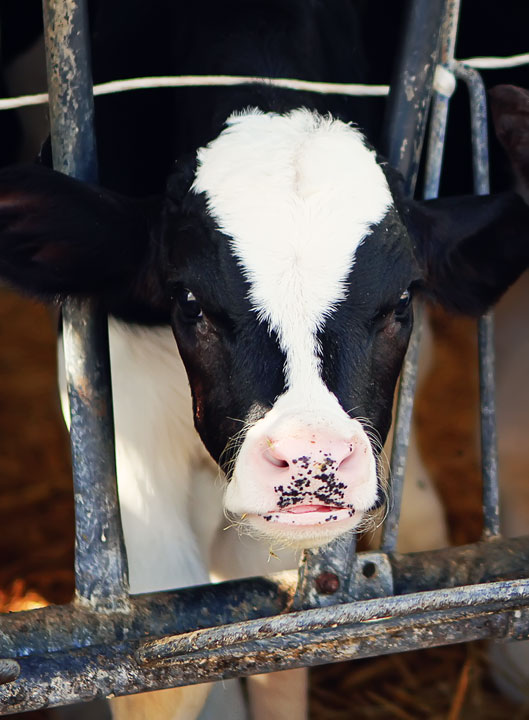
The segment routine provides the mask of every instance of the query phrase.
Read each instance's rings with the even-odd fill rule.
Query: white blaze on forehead
[[[277,333],[280,345],[286,356],[287,385],[314,381],[319,369],[316,334],[338,302],[346,296],[345,282],[353,266],[356,250],[369,233],[371,225],[381,221],[393,201],[383,171],[377,163],[374,152],[366,147],[362,134],[351,126],[305,109],[299,109],[283,115],[251,111],[231,117],[220,136],[198,152],[198,166],[193,190],[205,193],[209,210],[220,230],[230,237],[231,246],[250,285],[250,300],[258,315]]]

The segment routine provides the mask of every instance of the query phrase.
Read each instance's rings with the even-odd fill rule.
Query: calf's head
[[[0,274],[36,295],[99,294],[110,310],[129,319],[170,320],[189,377],[197,427],[206,447],[227,473],[225,508],[271,538],[304,546],[318,545],[357,526],[381,498],[377,473],[379,452],[390,425],[393,392],[412,328],[412,296],[424,292],[461,311],[479,313],[489,306],[528,264],[529,210],[515,194],[419,204],[400,199],[395,179],[354,127],[301,109],[284,116],[251,111],[231,118],[222,134],[171,176],[166,197],[158,202],[134,202],[39,168],[4,171],[0,181]]]

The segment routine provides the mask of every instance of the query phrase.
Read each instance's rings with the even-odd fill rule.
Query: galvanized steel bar
[[[478,327],[479,366],[480,382],[480,410],[481,444],[483,491],[483,538],[493,538],[500,535],[498,462],[495,392],[494,316],[491,310],[479,320]],[[481,195],[490,193],[489,170],[487,113],[486,91],[480,74],[475,70],[460,63],[455,68],[457,76],[465,82],[469,92],[471,112],[472,148],[474,187],[476,194]]]
[[[414,302],[414,326],[402,368],[399,383],[397,407],[394,423],[395,427],[390,459],[390,499],[388,511],[383,527],[381,546],[382,552],[391,552],[395,550],[397,543],[398,531],[409,440],[417,376],[417,372],[422,332],[423,310],[422,304]]]
[[[423,142],[435,68],[438,55],[440,20],[447,13],[444,0],[418,0],[411,4],[408,24],[394,82],[391,87],[387,112],[385,150],[390,163],[400,171],[405,181],[405,191],[409,196],[413,195],[416,182]],[[422,323],[422,309],[417,303],[414,308],[414,327],[401,374],[390,465],[391,481],[391,502],[383,530],[381,550],[392,551],[396,546],[403,486],[413,407]],[[447,28],[444,22],[443,31]]]
[[[273,644],[269,641],[231,649],[224,653],[217,651],[209,658],[197,657],[159,667],[140,666],[129,643],[121,649],[119,672],[116,671],[115,648],[106,645],[74,653],[56,653],[53,662],[43,666],[41,657],[24,658],[21,662],[21,676],[32,692],[11,693],[5,698],[3,711],[5,715],[47,707],[166,688],[319,664],[369,657],[396,652],[479,639],[504,637],[512,613],[499,611],[496,615],[487,612],[473,620],[451,621],[448,617],[442,626],[436,626],[437,632],[430,625],[411,627],[404,622],[392,632],[387,629],[383,635],[350,636],[348,627],[338,631],[322,631],[321,637],[296,635]]]
[[[470,104],[472,161],[474,192],[479,195],[485,195],[490,193],[489,149],[487,114],[487,97],[484,83],[479,72],[458,62],[454,66],[455,75],[466,84],[469,94]]]
[[[485,539],[499,537],[500,531],[497,434],[495,406],[495,380],[494,315],[491,310],[479,320],[478,329],[479,364],[480,384],[480,414],[483,492],[483,536]]]
[[[93,301],[72,298],[63,305],[66,369],[71,415],[71,436],[76,522],[76,590],[79,600],[101,610],[125,609],[128,605],[128,572],[117,497],[107,322],[105,316]],[[54,168],[84,181],[93,182],[97,179],[97,164],[93,122],[93,104],[86,0],[44,0],[45,37],[47,61],[52,149]]]

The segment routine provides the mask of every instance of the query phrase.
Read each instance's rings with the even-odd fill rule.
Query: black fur
[[[195,407],[195,423],[211,455],[219,461],[225,446],[244,420],[260,418],[284,390],[283,357],[276,340],[249,307],[247,284],[225,240],[207,212],[203,198],[188,193],[195,172],[195,149],[215,137],[230,112],[250,105],[279,112],[303,105],[350,120],[355,101],[250,86],[242,88],[152,92],[98,100],[96,112],[102,188],[90,187],[40,167],[0,171],[0,274],[24,291],[45,299],[75,295],[97,295],[112,314],[131,322],[152,323],[171,322],[189,376]],[[348,413],[367,418],[384,440],[389,426],[393,392],[412,326],[412,309],[397,311],[401,294],[409,288],[426,293],[450,307],[475,314],[487,309],[528,264],[529,210],[513,195],[415,203],[401,199],[398,179],[386,168],[397,205],[357,251],[356,262],[348,280],[349,293],[321,332],[323,379]],[[184,5],[157,0],[152,18],[139,0],[134,0],[124,18],[113,3],[95,3],[93,52],[96,81],[118,76],[179,73],[238,73],[337,81],[362,80],[358,36],[355,10],[347,0],[227,0],[223,3],[203,0]],[[184,291],[191,291],[204,314],[194,323],[183,317],[181,304]],[[146,43],[147,52],[138,52],[138,40],[155,29],[163,34]]]

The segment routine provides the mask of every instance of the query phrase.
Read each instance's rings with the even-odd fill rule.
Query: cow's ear
[[[416,253],[424,273],[426,290],[447,307],[471,314],[480,314],[490,307],[529,265],[529,208],[521,198],[529,204],[529,91],[512,86],[498,86],[490,92],[492,114],[497,135],[508,155],[517,179],[517,193],[507,193],[495,196],[452,198],[408,205],[405,212],[416,247]]]
[[[423,273],[423,285],[425,293],[449,309],[472,315],[482,314],[498,299],[529,265],[529,208],[516,193],[505,193],[500,195],[457,197],[409,204],[405,211],[406,222],[413,242],[416,256]]]
[[[529,204],[529,91],[510,85],[499,85],[489,91],[491,108],[496,134],[510,160],[518,182],[517,190]]]
[[[113,298],[123,299],[127,294],[141,295],[142,274],[150,272],[153,218],[159,213],[159,202],[148,203],[133,200],[81,182],[44,167],[32,165],[7,168],[0,171],[0,275],[22,291],[45,300],[69,295],[104,296],[111,304]]]

